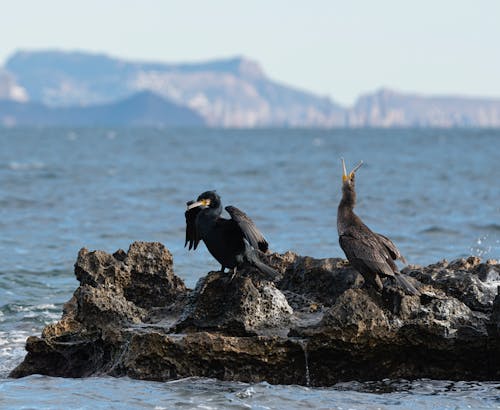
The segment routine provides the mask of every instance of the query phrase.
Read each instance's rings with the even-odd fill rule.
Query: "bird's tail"
[[[253,265],[262,272],[268,276],[268,279],[272,280],[276,278],[278,274],[278,272],[264,263],[259,260],[255,260],[257,261],[252,261]]]
[[[278,276],[278,272],[260,260],[259,256],[256,250],[247,245],[245,253],[246,258],[249,263],[267,276],[269,280],[273,280]]]
[[[397,285],[404,289],[405,292],[410,295],[416,296],[421,294],[419,290],[409,281],[406,275],[400,273],[396,273],[394,277]]]

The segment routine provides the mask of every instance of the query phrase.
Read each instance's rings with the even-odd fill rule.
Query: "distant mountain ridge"
[[[83,107],[49,107],[40,103],[31,102],[27,103],[22,103],[14,101],[0,100],[0,125],[7,126],[126,126],[184,127],[204,126],[203,118],[188,108],[175,105],[148,91],[143,91],[117,102],[106,104]]]
[[[102,55],[77,52],[43,51],[29,52],[16,52],[6,63],[6,68],[27,91],[31,99],[52,106],[94,105],[118,100],[139,91],[149,90],[177,104],[191,108],[198,112],[208,125],[241,127],[264,126],[321,126],[343,121],[343,109],[329,99],[279,84],[267,78],[257,63],[241,57],[201,63],[183,64],[151,63],[130,62]]]
[[[346,126],[355,127],[441,127],[445,128],[456,127],[500,127],[500,99],[473,98],[453,96],[424,96],[416,94],[399,93],[388,89],[381,89],[374,93],[361,96],[353,107],[346,111]]]
[[[0,98],[41,104],[49,110],[60,109],[60,113],[84,123],[90,123],[80,115],[88,115],[95,120],[96,113],[90,108],[97,105],[100,112],[105,105],[116,105],[133,95],[147,91],[150,99],[157,95],[179,116],[181,106],[195,116],[182,124],[199,124],[200,119],[206,126],[225,127],[475,127],[500,127],[500,99],[469,98],[452,96],[425,96],[384,89],[360,97],[352,107],[343,107],[328,98],[278,83],[268,78],[258,63],[243,57],[237,57],[197,63],[172,64],[157,62],[133,62],[97,53],[50,51],[20,51],[13,54],[6,63],[5,70],[0,72]],[[146,110],[135,104],[143,123],[156,122],[160,111],[166,116],[165,125],[173,120],[166,107],[157,100],[155,106],[164,106],[146,121]],[[117,110],[113,121],[128,124],[129,120]],[[128,115],[136,115],[128,108]],[[6,114],[0,110],[0,119]]]
[[[21,102],[26,102],[28,99],[28,97],[25,89],[17,84],[12,74],[0,68],[0,100],[5,99]]]

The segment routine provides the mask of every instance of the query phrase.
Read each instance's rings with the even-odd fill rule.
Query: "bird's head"
[[[343,190],[345,189],[349,189],[354,190],[355,186],[355,172],[363,165],[363,161],[360,161],[358,165],[348,174],[346,170],[345,162],[343,158],[341,158],[343,170],[342,181],[343,182],[342,186]]]
[[[219,195],[214,191],[206,191],[198,196],[197,201],[191,201],[187,202],[187,210],[189,210],[198,207],[202,207],[203,209],[207,208],[211,208],[216,209],[221,207],[221,200]]]

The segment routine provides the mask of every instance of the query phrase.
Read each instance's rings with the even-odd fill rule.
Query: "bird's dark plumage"
[[[233,221],[237,223],[243,234],[250,244],[254,248],[264,252],[268,251],[268,244],[267,242],[261,233],[257,228],[254,223],[244,212],[233,206],[228,206],[224,208],[229,214]]]
[[[197,247],[200,240],[196,227],[196,218],[200,210],[199,206],[194,208],[190,209],[185,212],[186,224],[185,247],[189,242],[189,250],[194,249],[195,251]],[[187,206],[192,204],[196,201],[188,201]]]
[[[189,249],[196,249],[200,240],[204,242],[212,256],[220,263],[222,272],[226,268],[235,270],[245,262],[249,263],[268,275],[274,277],[277,273],[261,261],[255,249],[265,252],[268,250],[268,243],[252,221],[244,212],[230,205],[225,208],[232,219],[221,218],[222,206],[219,195],[214,191],[208,191],[201,194],[196,201],[187,201],[187,209],[185,213],[186,221],[186,231],[185,246],[189,245]]]
[[[337,222],[337,227],[340,245],[350,263],[364,278],[366,283],[381,290],[383,285],[380,277],[388,277],[404,289],[406,293],[418,296],[419,292],[414,286],[404,275],[400,273],[394,261],[398,259],[406,262],[396,246],[390,239],[383,235],[374,232],[363,223],[353,210],[356,202],[355,181],[355,171],[360,167],[362,162],[348,175],[343,164],[343,173],[342,198],[338,207]]]

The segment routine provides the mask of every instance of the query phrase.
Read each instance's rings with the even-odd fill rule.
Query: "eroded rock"
[[[467,305],[470,309],[488,313],[492,312],[493,300],[497,293],[497,288],[500,284],[500,265],[494,261],[489,261],[482,264],[480,258],[471,255],[471,257],[458,259],[449,263],[445,260],[425,267],[414,266],[410,266],[404,269],[403,272],[417,279],[422,283],[429,284],[458,299]]]
[[[233,277],[231,273],[218,272],[211,272],[200,280],[192,294],[187,308],[175,327],[176,331],[210,330],[219,331],[232,335],[253,335],[275,329],[282,329],[290,323],[290,318],[293,312],[285,297],[275,286],[273,282],[258,279],[259,273],[254,271],[252,276],[247,276],[243,273],[239,273]]]
[[[421,296],[410,296],[388,286],[382,293],[364,287],[362,278],[342,258],[316,259],[291,253],[261,255],[279,274],[272,282],[251,268],[241,269],[233,279],[231,273],[211,272],[201,278],[194,290],[186,289],[181,279],[174,274],[172,256],[162,244],[136,242],[125,252],[120,250],[111,255],[101,251],[80,250],[74,271],[81,284],[64,307],[61,320],[46,327],[40,336],[27,338],[27,358],[10,374],[14,378],[36,373],[68,377],[80,377],[103,374],[153,380],[167,380],[195,376],[254,382],[265,380],[272,383],[309,384],[323,386],[347,380],[374,380],[386,378],[415,378],[492,380],[500,378],[500,298],[497,294],[500,266],[496,261],[483,262],[474,257],[448,262],[444,261],[425,267],[409,266],[404,271],[422,282]]]

